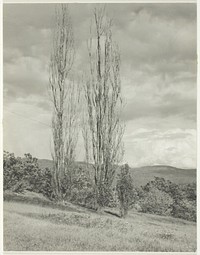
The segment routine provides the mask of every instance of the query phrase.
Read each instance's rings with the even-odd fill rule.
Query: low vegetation
[[[125,217],[130,209],[133,209],[139,212],[148,213],[185,219],[191,221],[196,221],[196,183],[182,184],[176,184],[163,178],[156,177],[145,185],[140,187],[134,187],[133,182],[128,165],[122,167],[117,177],[116,184],[104,190],[104,200],[102,204],[111,208],[119,208],[119,213],[121,217]],[[12,154],[5,152],[4,155],[4,191],[11,191],[17,193],[22,193],[27,190],[41,194],[50,200],[54,201],[54,197],[52,185],[52,172],[49,168],[40,169],[37,159],[32,157],[30,154],[25,154],[25,158],[16,157]],[[90,171],[77,165],[73,170],[73,174],[71,175],[70,188],[68,184],[68,178],[63,178],[63,203],[69,202],[89,208],[95,208],[94,186],[93,185]]]
[[[180,218],[192,221],[196,221],[196,183],[184,184],[176,184],[162,178],[155,177],[154,179],[141,188],[141,189],[138,193],[138,202],[140,206],[140,211],[145,212],[152,213],[160,215],[169,215],[178,218]]]
[[[118,176],[118,179],[116,187],[118,197],[120,206],[120,215],[121,217],[125,217],[127,214],[131,204],[131,201],[133,204],[133,189],[134,191],[132,179],[129,172],[129,167],[128,165],[124,165],[126,166],[122,167],[120,172]]]
[[[9,190],[14,192],[21,193],[25,190],[34,191],[38,193],[41,193],[50,199],[52,195],[52,175],[51,170],[47,168],[43,169],[40,168],[38,162],[37,158],[32,157],[31,155],[27,153],[24,158],[19,157],[15,157],[14,153],[4,152],[3,163],[3,187],[4,191]]]

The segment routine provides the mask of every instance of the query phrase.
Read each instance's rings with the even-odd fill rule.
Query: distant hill
[[[50,168],[50,170],[53,166],[53,161],[48,159],[38,159],[39,166],[41,169]],[[86,167],[86,163],[84,162],[77,162],[75,163],[79,166],[85,167],[84,168]]]
[[[144,185],[155,177],[161,177],[171,181],[178,184],[196,182],[196,169],[182,169],[170,166],[162,165],[156,165],[154,166],[147,166],[135,168],[131,168],[130,171],[135,186],[139,186]],[[40,168],[45,169],[43,168],[49,167],[47,168],[52,168],[52,160],[43,159],[39,159],[38,161]],[[82,162],[77,162],[78,165],[84,168],[86,168],[86,163]]]
[[[53,163],[52,160],[44,159],[38,159],[39,167],[42,169],[48,168],[51,169],[53,165],[51,164]]]
[[[154,177],[155,176],[164,178],[178,184],[196,182],[196,169],[180,169],[175,167],[169,166],[155,165],[157,166],[148,166],[136,168],[132,168],[131,171],[131,175],[136,186],[137,185],[145,185],[148,181],[153,179]]]

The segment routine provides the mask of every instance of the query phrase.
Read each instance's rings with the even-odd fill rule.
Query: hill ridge
[[[136,186],[140,186],[144,185],[150,181],[154,179],[154,177],[160,177],[173,182],[179,184],[189,183],[196,182],[196,169],[183,169],[171,166],[163,165],[152,165],[154,166],[149,166],[137,167],[133,168],[132,166],[130,169],[130,173],[133,179],[134,185]],[[38,159],[39,166],[43,169],[47,167],[52,169],[52,160],[46,159]],[[86,167],[86,163],[81,161],[77,161],[76,163],[84,169]]]

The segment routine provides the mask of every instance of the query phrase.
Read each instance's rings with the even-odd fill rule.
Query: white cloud
[[[188,129],[182,130],[177,128],[175,129],[171,129],[166,131],[162,131],[158,129],[143,129],[134,130],[131,134],[126,134],[124,138],[126,153],[124,161],[133,166],[154,165],[158,164],[169,165],[185,168],[196,168],[196,129]]]

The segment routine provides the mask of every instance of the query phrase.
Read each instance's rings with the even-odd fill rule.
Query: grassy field
[[[196,249],[196,225],[195,223],[173,218],[130,212],[126,220],[107,213],[98,214],[83,208],[69,204],[65,210],[48,206],[32,204],[28,204],[20,201],[17,202],[11,201],[4,201],[4,250],[7,251],[164,251],[173,251],[194,252]]]

